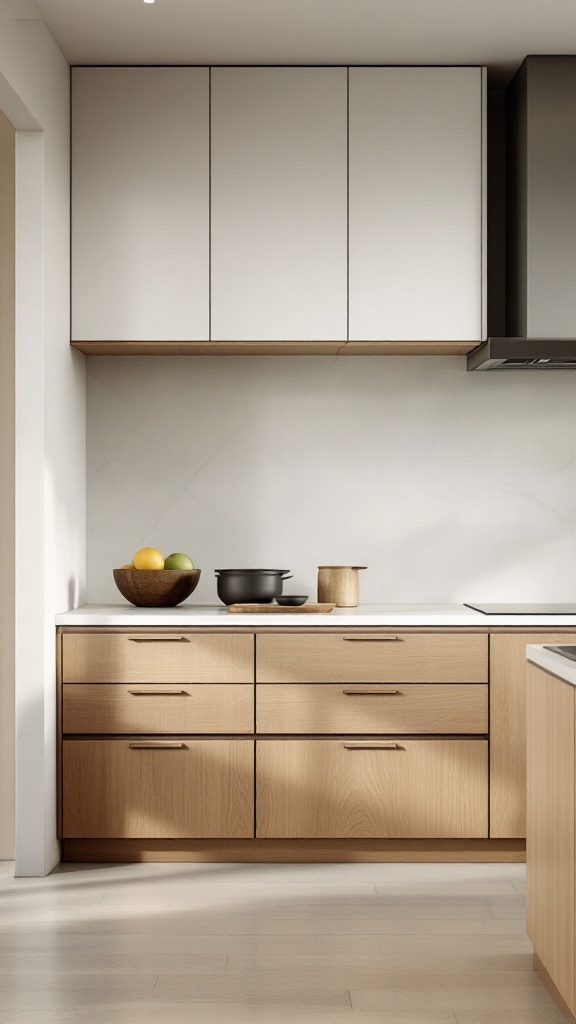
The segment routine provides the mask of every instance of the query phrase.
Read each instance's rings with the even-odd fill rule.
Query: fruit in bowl
[[[134,556],[133,562],[113,570],[114,579],[121,594],[132,604],[139,607],[175,607],[191,595],[198,584],[201,571],[195,568],[191,559],[183,553],[175,552],[165,559],[156,548],[141,548]]]

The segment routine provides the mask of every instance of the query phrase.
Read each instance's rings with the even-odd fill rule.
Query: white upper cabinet
[[[481,340],[485,336],[483,283],[484,181],[484,76],[481,68],[452,67],[438,68],[393,67],[389,68],[351,68],[349,74],[349,336],[351,340]]]
[[[79,68],[73,70],[72,202],[72,340],[139,341],[207,339],[209,327],[209,71],[202,68],[105,68]]]
[[[212,340],[297,341],[347,340],[347,68],[251,68],[213,68],[211,86],[211,334]]]

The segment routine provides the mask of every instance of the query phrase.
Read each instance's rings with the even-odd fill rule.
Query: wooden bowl
[[[113,574],[116,585],[124,598],[137,607],[174,607],[188,598],[196,588],[201,574],[201,570],[156,570],[114,569]]]

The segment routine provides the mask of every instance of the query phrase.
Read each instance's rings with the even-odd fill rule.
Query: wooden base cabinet
[[[254,743],[252,739],[136,738],[116,739],[65,739],[63,743],[63,838],[159,838],[236,839],[253,837],[254,821],[253,808]]]
[[[575,809],[576,795],[575,750],[576,690],[572,685],[547,673],[533,664],[529,664],[527,705],[528,748],[527,918],[527,929],[534,946],[535,957],[550,979],[572,1014],[576,1014],[576,925],[575,904],[576,888]]]
[[[488,836],[488,743],[479,739],[379,739],[313,739],[261,740],[257,742],[257,838],[483,838]]]

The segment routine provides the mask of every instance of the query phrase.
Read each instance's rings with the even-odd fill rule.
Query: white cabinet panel
[[[217,68],[212,70],[211,228],[212,254],[211,279],[212,340],[346,340],[347,327],[347,72],[345,68],[260,68]]]
[[[350,68],[349,86],[349,262],[350,340],[481,340],[483,333],[483,77],[481,68],[394,68]]]
[[[81,68],[73,70],[72,315],[72,340],[204,340],[209,335],[209,72],[201,68]]]

